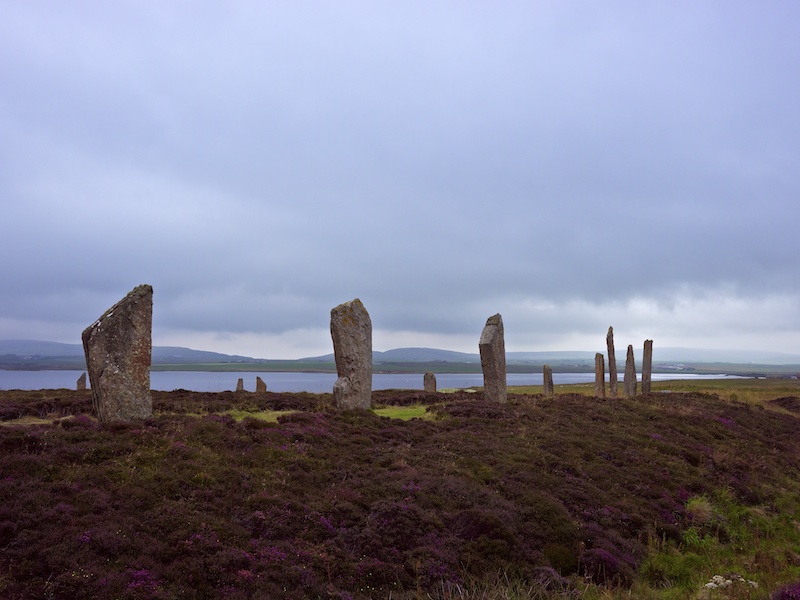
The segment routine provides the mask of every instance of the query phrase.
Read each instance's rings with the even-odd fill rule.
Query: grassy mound
[[[140,423],[101,426],[87,414],[92,406],[85,392],[0,392],[0,418],[61,417],[44,425],[11,425],[0,428],[0,593],[7,598],[481,598],[637,597],[642,598],[769,598],[769,591],[800,577],[800,425],[793,401],[748,403],[697,393],[654,394],[634,400],[601,400],[566,393],[552,398],[513,394],[505,406],[484,402],[480,393],[424,395],[418,392],[381,392],[380,403],[411,408],[386,413],[406,417],[424,414],[425,418],[393,419],[367,411],[334,411],[327,395],[174,392],[154,394],[155,417]],[[270,414],[273,421],[247,416],[240,413]],[[716,588],[704,586],[736,571]]]

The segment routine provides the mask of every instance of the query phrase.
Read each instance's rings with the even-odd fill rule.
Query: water
[[[234,390],[238,379],[243,378],[245,390],[255,391],[256,376],[260,376],[265,382],[269,391],[280,392],[305,392],[318,393],[331,392],[337,376],[333,373],[251,372],[158,371],[151,371],[151,386],[153,390],[168,391],[180,389],[202,392],[214,392]],[[23,390],[54,389],[75,389],[77,380],[84,371],[66,370],[36,371],[10,371],[0,370],[0,390],[18,389]],[[373,374],[373,389],[423,389],[423,374]],[[438,388],[465,388],[483,386],[482,374],[457,374],[441,373],[436,375]],[[594,381],[594,373],[553,373],[554,385],[574,383],[590,383]],[[507,375],[508,386],[531,385],[542,385],[542,373],[521,374],[512,373]],[[733,376],[662,373],[653,373],[652,381],[683,379],[714,379],[737,378]]]

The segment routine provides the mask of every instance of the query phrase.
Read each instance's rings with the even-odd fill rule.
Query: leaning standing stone
[[[330,326],[338,377],[333,388],[334,401],[339,408],[349,409],[354,408],[370,409],[371,405],[372,363],[372,326],[370,317],[361,301],[357,298],[332,309]]]
[[[642,374],[642,393],[650,393],[651,389],[652,359],[652,348],[653,340],[645,340],[643,353]]]
[[[637,384],[633,345],[628,345],[624,378],[624,394],[626,398],[635,398],[637,391]]]
[[[618,397],[618,381],[617,366],[615,356],[615,354],[613,327],[609,327],[606,339],[609,365],[609,393],[611,397]]]
[[[488,318],[480,338],[479,348],[484,381],[484,397],[488,400],[498,402],[506,402],[507,398],[506,375],[506,365],[503,322],[500,314],[496,314]]]
[[[267,391],[267,388],[266,384],[260,376],[256,376],[256,392],[259,393],[263,393]]]
[[[86,385],[87,379],[87,375],[84,371],[80,376],[77,381],[76,386],[77,391],[85,391],[87,387]]]
[[[554,392],[552,372],[552,368],[548,365],[543,365],[543,392],[545,396],[553,396]]]
[[[126,297],[106,311],[96,322],[83,331],[82,336],[94,407],[98,418],[101,422],[143,419],[152,416],[152,400],[150,392],[150,380],[153,291],[151,285],[141,285],[132,290]]]
[[[595,397],[605,398],[605,379],[604,356],[600,353],[596,353],[595,360]]]
[[[435,393],[437,390],[437,383],[435,374],[431,372],[426,372],[424,375],[424,391],[427,393]]]

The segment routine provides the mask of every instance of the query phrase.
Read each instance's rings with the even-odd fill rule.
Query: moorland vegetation
[[[0,392],[0,592],[2,598],[248,599],[253,598],[490,598],[791,599],[800,593],[800,382],[742,380],[738,382],[655,383],[655,392],[632,400],[591,398],[588,386],[557,386],[557,396],[545,399],[537,388],[513,390],[506,405],[486,403],[479,391],[430,394],[399,390],[374,392],[375,410],[336,411],[326,394],[153,392],[155,416],[141,422],[100,425],[92,416],[90,392],[55,390]]]

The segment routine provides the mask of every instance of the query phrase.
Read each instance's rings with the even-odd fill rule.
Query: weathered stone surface
[[[487,400],[499,402],[507,402],[506,362],[504,340],[504,331],[502,318],[500,314],[496,314],[488,318],[479,340],[479,349],[484,380],[484,396]]]
[[[634,398],[637,393],[637,379],[634,356],[633,347],[632,345],[628,345],[627,351],[626,364],[624,376],[624,394],[626,398]]]
[[[435,374],[431,372],[426,372],[424,375],[424,391],[428,393],[435,393],[437,390],[437,383]]]
[[[372,367],[372,326],[370,317],[361,301],[357,298],[332,309],[330,326],[338,377],[333,388],[334,401],[338,407],[346,409],[357,408],[369,409],[371,405]]]
[[[105,312],[96,322],[83,331],[82,337],[95,412],[101,422],[143,419],[152,416],[152,400],[150,392],[150,371],[152,347],[152,320],[153,290],[150,285],[139,285],[124,298]]]
[[[604,356],[600,353],[596,353],[595,360],[595,396],[601,398],[605,398],[605,377]]]
[[[84,371],[78,379],[76,385],[76,389],[79,391],[85,391],[87,388],[87,375]]]
[[[618,397],[618,380],[617,365],[615,355],[613,327],[609,327],[606,339],[607,345],[607,351],[609,366],[609,395],[612,397]]]
[[[237,381],[236,390],[234,391],[239,392],[245,391],[244,390],[244,385],[243,378],[239,378]]]
[[[652,361],[652,350],[653,340],[645,340],[644,345],[642,368],[642,393],[650,393],[651,389]]]
[[[554,396],[554,391],[552,369],[549,365],[543,365],[543,392],[545,396]]]
[[[256,392],[259,393],[263,393],[267,391],[267,388],[266,384],[260,376],[256,376]]]

